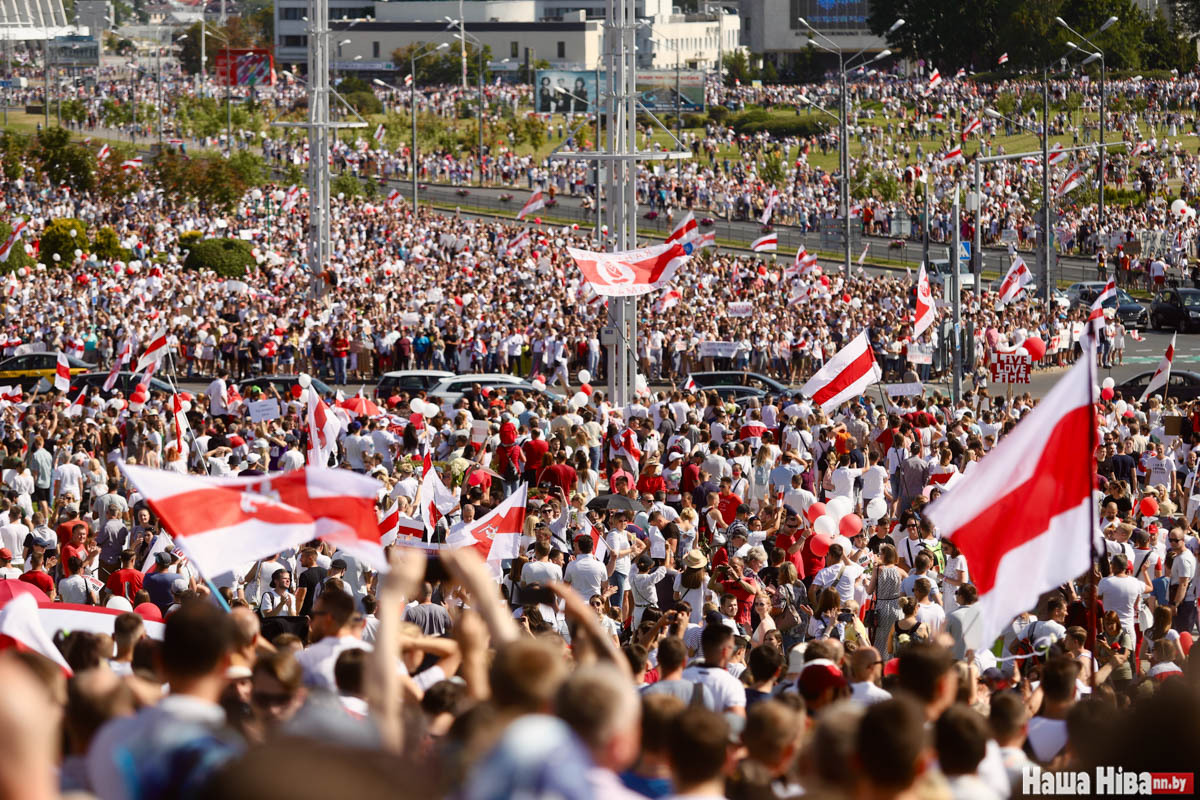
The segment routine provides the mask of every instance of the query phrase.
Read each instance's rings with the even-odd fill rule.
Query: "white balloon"
[[[540,391],[545,391],[546,385],[543,381],[539,380],[534,380],[531,385],[536,389]]]
[[[74,256],[77,258],[82,257],[83,253],[81,249],[76,248],[74,251]]]
[[[1118,415],[1119,416],[1124,414],[1128,407],[1128,403],[1124,400],[1120,400],[1115,403],[1115,409]]]
[[[877,497],[868,502],[867,509],[867,518],[873,522],[882,518],[887,513],[887,506],[885,500],[881,497]]]
[[[581,391],[574,394],[570,400],[571,405],[577,408],[583,408],[587,403],[588,399],[586,394]]]
[[[833,519],[835,526],[832,532],[836,533],[837,529],[836,525],[842,517],[853,511],[853,503],[849,498],[840,496],[834,498],[826,503],[826,515]]]
[[[527,409],[526,405],[521,401],[514,401],[510,408],[511,411],[514,415],[519,416],[524,413]]]
[[[812,526],[817,533],[828,535],[836,535],[838,527],[837,522],[831,515],[825,514],[817,519]]]
[[[1025,347],[1021,346],[1016,348],[1015,354],[1019,356],[1029,356],[1029,352]]]
[[[184,413],[188,413],[191,409],[191,405],[190,401],[181,401],[181,411]]]
[[[60,262],[61,258],[59,253],[52,253],[52,259],[56,262]]]
[[[1102,382],[1101,387],[1104,389],[1111,389],[1115,387],[1115,379],[1111,376],[1105,378]]]
[[[578,380],[582,383],[590,383],[591,379],[591,375],[589,371],[585,369],[578,371]]]
[[[298,377],[298,383],[302,388],[307,389],[311,384],[311,376],[306,373],[301,372]]]
[[[1170,209],[1173,215],[1177,215],[1187,208],[1186,202],[1182,199],[1176,199],[1171,204]]]

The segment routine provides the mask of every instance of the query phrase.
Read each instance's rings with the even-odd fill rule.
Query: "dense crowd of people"
[[[167,340],[155,377],[199,382],[203,391],[0,390],[0,730],[11,757],[0,762],[0,794],[38,799],[75,791],[107,799],[410,794],[414,796],[624,798],[910,797],[1001,798],[1028,792],[1046,774],[1119,766],[1130,772],[1184,772],[1200,761],[1200,671],[1189,655],[1197,629],[1200,403],[1172,396],[1133,397],[1097,387],[1096,505],[1100,534],[1091,569],[1043,596],[993,641],[979,641],[979,590],[967,557],[931,523],[929,503],[954,491],[1039,402],[987,384],[989,359],[1042,343],[1046,368],[1079,359],[1088,327],[1099,328],[1105,359],[1119,359],[1128,332],[1116,316],[1088,325],[1089,310],[1000,297],[990,288],[964,292],[966,390],[956,401],[922,384],[947,369],[951,350],[943,324],[913,337],[914,276],[871,277],[701,248],[644,307],[636,336],[637,394],[620,405],[605,393],[604,306],[565,250],[595,247],[586,230],[484,220],[350,198],[333,200],[331,262],[318,272],[305,263],[303,202],[283,212],[250,195],[229,215],[169,201],[148,181],[121,203],[62,190],[33,171],[0,183],[4,211],[30,223],[17,248],[34,247],[52,219],[111,227],[133,258],[114,262],[87,254],[6,274],[0,284],[4,355],[66,352],[104,372]],[[390,570],[373,569],[354,551],[320,538],[206,575],[122,467],[137,464],[188,477],[257,478],[305,468],[347,470],[377,480],[374,502]],[[686,378],[704,368],[760,373],[798,387],[864,329],[888,383],[827,409],[791,388],[735,402]],[[372,407],[352,389],[401,368],[514,373],[531,380],[518,388],[473,385],[453,401],[406,389],[387,390]],[[236,280],[182,267],[191,233],[248,237],[258,265]],[[487,560],[462,537],[525,492],[514,556]],[[954,96],[881,81],[860,85],[861,99],[939,103]],[[323,376],[335,385],[315,404],[316,383],[241,388],[242,379],[264,374]],[[725,103],[799,102],[798,89],[730,89]],[[1178,106],[1196,87],[1182,81],[1157,87]],[[314,404],[337,419],[334,441],[313,414]]]

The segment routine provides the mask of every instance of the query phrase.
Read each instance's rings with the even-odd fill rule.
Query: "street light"
[[[865,46],[847,59],[841,50],[833,41],[819,32],[802,16],[797,19],[809,32],[809,41],[819,48],[836,56],[838,60],[840,91],[840,113],[839,138],[841,182],[841,195],[844,243],[843,252],[843,265],[844,275],[848,280],[851,275],[851,234],[849,184],[850,171],[848,143],[848,113],[847,70],[852,62],[866,51]],[[890,50],[884,50],[863,63],[870,63],[878,61],[891,55]],[[899,17],[888,30],[886,34],[892,34],[907,22]],[[815,41],[813,37],[820,37],[826,44]]]
[[[478,69],[477,82],[477,93],[478,115],[477,121],[478,135],[478,151],[477,156],[479,172],[479,185],[483,186],[483,144],[484,104],[483,85],[484,79],[483,44],[477,37],[466,32],[461,20],[455,20],[445,17],[451,26],[458,24],[461,31],[453,36],[463,45],[464,58],[465,56],[465,42],[467,38],[471,39],[477,49],[477,65]]]
[[[442,42],[431,48],[419,48],[413,51],[410,58],[410,74],[411,78],[410,91],[412,137],[411,150],[412,206],[415,220],[418,208],[418,166],[417,157],[418,151],[417,140],[416,69],[417,61],[432,55],[437,52],[448,48],[448,43]]]
[[[1103,51],[1093,42],[1074,29],[1060,16],[1056,16],[1055,21],[1094,49],[1094,53],[1084,50],[1071,40],[1066,43],[1073,50],[1086,54],[1086,58],[1082,62],[1082,66],[1100,60],[1100,118],[1099,141],[1100,145],[1099,162],[1099,186],[1097,220],[1097,232],[1101,248],[1105,248],[1104,235],[1105,209],[1106,159],[1105,137],[1106,131],[1106,66]],[[1099,27],[1098,32],[1104,31],[1120,20],[1117,16],[1111,16]],[[1116,274],[1119,282],[1119,269]]]
[[[225,59],[226,72],[225,76],[227,121],[227,146],[229,155],[232,156],[232,133],[231,110],[231,94],[230,67],[229,60],[231,43],[228,38],[213,31],[209,30],[204,36],[211,36],[225,43],[226,49],[226,61]],[[202,71],[204,66],[202,58]],[[201,42],[206,40],[202,37]],[[233,71],[236,76],[236,69]]]

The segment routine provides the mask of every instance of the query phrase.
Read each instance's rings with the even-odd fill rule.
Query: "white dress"
[[[965,557],[960,554],[946,560],[943,577],[958,580],[962,579],[969,580],[969,573]],[[958,608],[954,593],[956,587],[944,581],[942,595],[944,609],[947,615]]]

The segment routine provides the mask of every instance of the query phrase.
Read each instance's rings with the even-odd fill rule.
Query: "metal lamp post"
[[[477,126],[478,130],[477,155],[479,174],[479,185],[483,186],[484,180],[483,141],[484,113],[484,77],[483,44],[477,37],[465,31],[465,23],[461,20],[450,20],[451,24],[458,24],[460,31],[454,36],[461,41],[465,52],[465,39],[470,39],[476,47],[478,72],[477,79],[477,101],[478,109]]]
[[[410,58],[410,74],[412,78],[410,85],[410,91],[412,136],[411,151],[412,205],[414,218],[416,217],[418,206],[418,165],[416,84],[416,67],[418,60],[425,58],[437,52],[448,48],[448,43],[442,42],[431,48],[422,48],[414,50]]]
[[[848,110],[847,71],[853,61],[864,53],[866,48],[862,48],[847,59],[833,41],[819,32],[801,16],[798,21],[809,31],[811,42],[818,48],[837,56],[838,62],[840,96],[839,129],[839,150],[841,179],[840,188],[841,213],[843,218],[843,269],[845,278],[849,279],[851,275],[851,236],[849,180],[848,125]],[[896,20],[884,35],[889,35],[904,25],[906,21],[902,18]],[[863,64],[881,60],[891,55],[891,51],[885,49]],[[816,36],[825,41],[825,45],[816,41]]]

